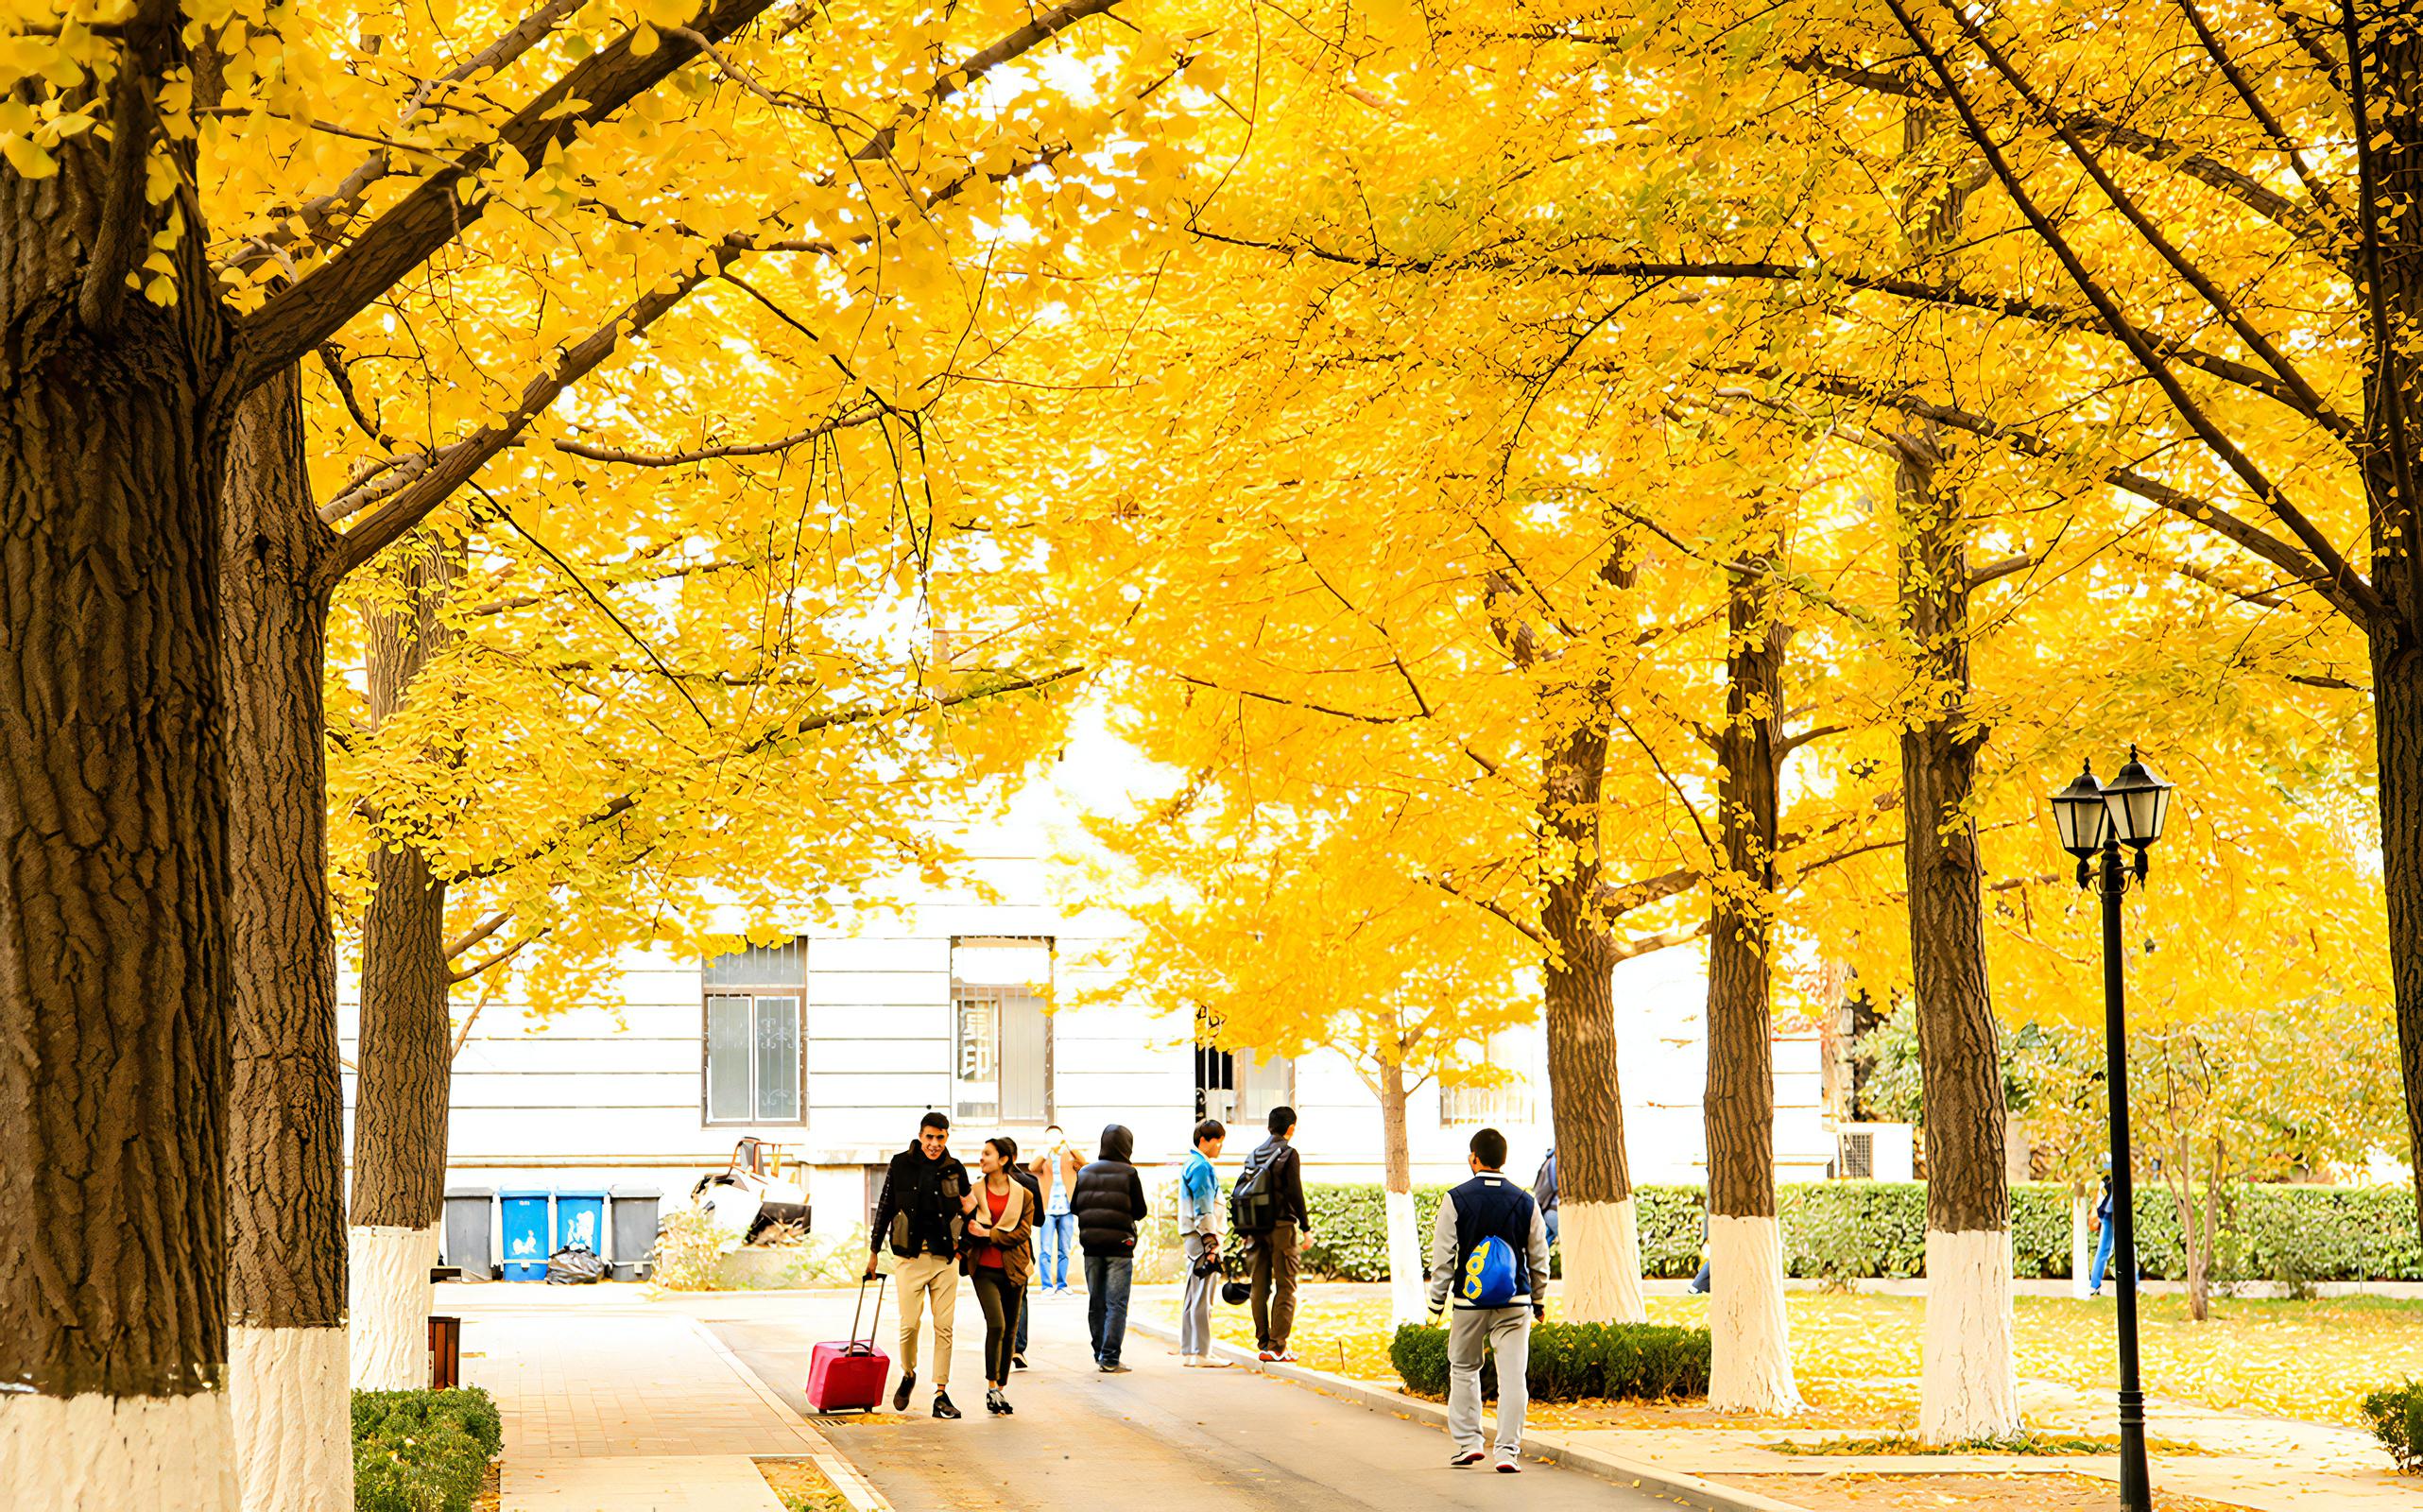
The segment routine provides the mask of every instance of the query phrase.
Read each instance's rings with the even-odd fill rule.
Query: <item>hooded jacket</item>
[[[1087,1256],[1130,1257],[1136,1246],[1139,1226],[1146,1214],[1145,1194],[1140,1174],[1131,1162],[1134,1137],[1126,1127],[1114,1124],[1104,1128],[1099,1158],[1081,1168],[1070,1195],[1070,1207],[1076,1219],[1080,1247]]]

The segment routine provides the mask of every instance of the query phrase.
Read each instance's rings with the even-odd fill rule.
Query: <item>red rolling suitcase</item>
[[[889,1356],[875,1344],[880,1319],[884,1278],[880,1274],[872,1280],[876,1290],[874,1315],[865,1338],[858,1337],[858,1319],[864,1305],[868,1281],[862,1280],[858,1308],[854,1308],[851,1338],[819,1343],[814,1347],[805,1393],[813,1410],[818,1413],[873,1410],[881,1400],[890,1366]]]

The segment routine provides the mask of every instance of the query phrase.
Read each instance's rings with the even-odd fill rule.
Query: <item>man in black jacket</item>
[[[1131,1368],[1121,1363],[1133,1259],[1141,1221],[1146,1216],[1145,1191],[1132,1160],[1133,1136],[1126,1127],[1113,1124],[1103,1129],[1099,1158],[1080,1169],[1069,1201],[1077,1224],[1087,1285],[1090,1332],[1098,1369],[1104,1373],[1126,1373]]]
[[[1236,1184],[1240,1190],[1258,1179],[1274,1199],[1272,1227],[1247,1235],[1252,1310],[1260,1360],[1290,1363],[1295,1359],[1288,1346],[1294,1317],[1299,1248],[1311,1227],[1301,1183],[1300,1159],[1291,1141],[1297,1122],[1294,1109],[1282,1106],[1272,1109],[1266,1122],[1270,1137],[1250,1154]]]
[[[894,1272],[899,1290],[901,1379],[892,1399],[895,1411],[905,1411],[916,1381],[921,1312],[930,1309],[933,1323],[935,1393],[932,1413],[937,1418],[957,1418],[962,1415],[948,1399],[957,1279],[957,1255],[964,1221],[963,1199],[971,1189],[965,1168],[948,1150],[949,1117],[937,1110],[928,1110],[921,1120],[918,1142],[892,1157],[870,1224],[870,1252],[865,1275],[875,1278],[882,1247],[887,1245],[899,1262]]]

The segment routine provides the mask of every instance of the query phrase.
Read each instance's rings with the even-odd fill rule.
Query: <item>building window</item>
[[[798,1124],[806,1122],[804,1092],[804,1007],[805,939],[796,939],[780,946],[748,948],[714,959],[705,966],[702,1114],[705,1124]]]
[[[1527,1025],[1500,1031],[1473,1048],[1475,1061],[1503,1073],[1496,1084],[1443,1087],[1440,1091],[1441,1126],[1533,1123],[1536,1117],[1533,1068],[1533,1037]]]
[[[1218,1022],[1198,1015],[1198,1040],[1195,1050],[1196,1117],[1216,1119],[1234,1127],[1263,1128],[1272,1108],[1294,1104],[1294,1067],[1291,1057],[1246,1051],[1233,1052],[1217,1048],[1212,1041],[1219,1028]]]
[[[954,1047],[954,1111],[957,1118],[1006,1125],[1045,1125],[1053,1120],[1051,1022],[1046,1009],[1052,980],[1052,942],[1049,937],[962,936],[953,940],[953,995]]]

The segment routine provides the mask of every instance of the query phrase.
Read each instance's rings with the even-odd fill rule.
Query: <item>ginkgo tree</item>
[[[318,1216],[334,1210],[333,1039],[324,1016],[235,1036],[238,1058],[301,1046],[312,1087],[267,1087],[258,1125],[225,1140],[228,790],[216,754],[231,697],[219,664],[220,561],[249,559],[283,601],[280,642],[249,662],[284,673],[287,700],[261,705],[316,747],[318,722],[293,717],[317,688],[318,613],[335,578],[372,558],[515,437],[528,417],[734,256],[790,246],[795,256],[867,250],[940,195],[1002,213],[1001,183],[1061,144],[1044,105],[982,114],[939,180],[836,171],[856,148],[890,162],[924,140],[905,129],[988,65],[1108,7],[959,15],[909,26],[888,9],[798,9],[726,48],[765,4],[659,5],[644,15],[554,0],[465,50],[414,12],[306,17],[285,9],[189,16],[164,4],[23,17],[7,63],[18,91],[5,132],[11,239],[44,254],[11,280],[9,316],[29,340],[10,361],[11,445],[0,465],[28,518],[47,521],[14,600],[18,631],[9,822],[87,858],[72,866],[27,861],[11,885],[20,919],[50,921],[8,948],[27,957],[76,959],[75,930],[108,937],[108,973],[20,971],[6,1009],[19,1033],[50,1049],[9,1102],[13,1179],[29,1206],[59,1221],[22,1227],[12,1279],[58,1272],[108,1315],[149,1316],[140,1337],[83,1329],[11,1286],[11,1374],[38,1401],[94,1400],[63,1421],[93,1437],[11,1413],[8,1451],[69,1469],[20,1476],[72,1503],[80,1498],[221,1506],[232,1493],[220,1358],[220,1150],[249,1154],[234,1190],[262,1190],[284,1169],[304,1230],[238,1224],[233,1311],[256,1324],[259,1366],[310,1392],[341,1391],[341,1229]],[[503,412],[456,439],[392,448],[390,463],[320,506],[299,480],[292,369],[438,258],[466,282],[518,249],[576,294],[540,303],[538,369]],[[317,1505],[338,1470],[324,1452],[344,1414],[254,1415],[250,1428],[284,1422],[313,1442],[287,1447]],[[42,1175],[88,1143],[129,1151],[129,1164],[33,1201]],[[296,740],[238,747],[277,754],[262,790],[317,808],[306,748]],[[637,244],[593,243],[600,259],[566,258],[567,232],[639,221]],[[291,1284],[256,1285],[281,1248],[308,1257]],[[113,614],[107,583],[144,580],[163,590]],[[73,788],[43,779],[100,759],[111,772]],[[75,1034],[104,1013],[128,1027],[105,1046]],[[953,62],[954,26],[988,28],[966,63]],[[137,1230],[141,1247],[88,1245],[91,1235]],[[733,100],[797,129],[754,129]],[[320,981],[330,957],[306,954],[300,971]],[[1105,84],[1108,100],[1140,104],[1141,90]],[[704,131],[666,130],[721,105]],[[660,109],[656,86],[675,78],[679,106]],[[576,325],[558,359],[548,328]],[[1164,45],[1139,81],[1170,72]],[[231,438],[250,438],[249,458],[230,455]]]
[[[1475,1052],[1496,1033],[1535,1021],[1537,1001],[1493,920],[1425,885],[1390,845],[1400,816],[1386,794],[1343,794],[1317,809],[1257,802],[1241,788],[1187,783],[1131,820],[1097,818],[1091,828],[1112,860],[1106,873],[1135,930],[1113,950],[1109,993],[1145,991],[1167,1011],[1183,1017],[1198,1040],[1229,1051],[1299,1057],[1320,1050],[1344,1057],[1377,1100],[1382,1113],[1383,1196],[1393,1317],[1401,1324],[1422,1318],[1426,1241],[1416,1226],[1407,1115],[1409,1095],[1430,1082],[1444,1088],[1492,1085],[1506,1074]],[[1252,741],[1258,725],[1289,723],[1281,710],[1204,730],[1212,741]]]

